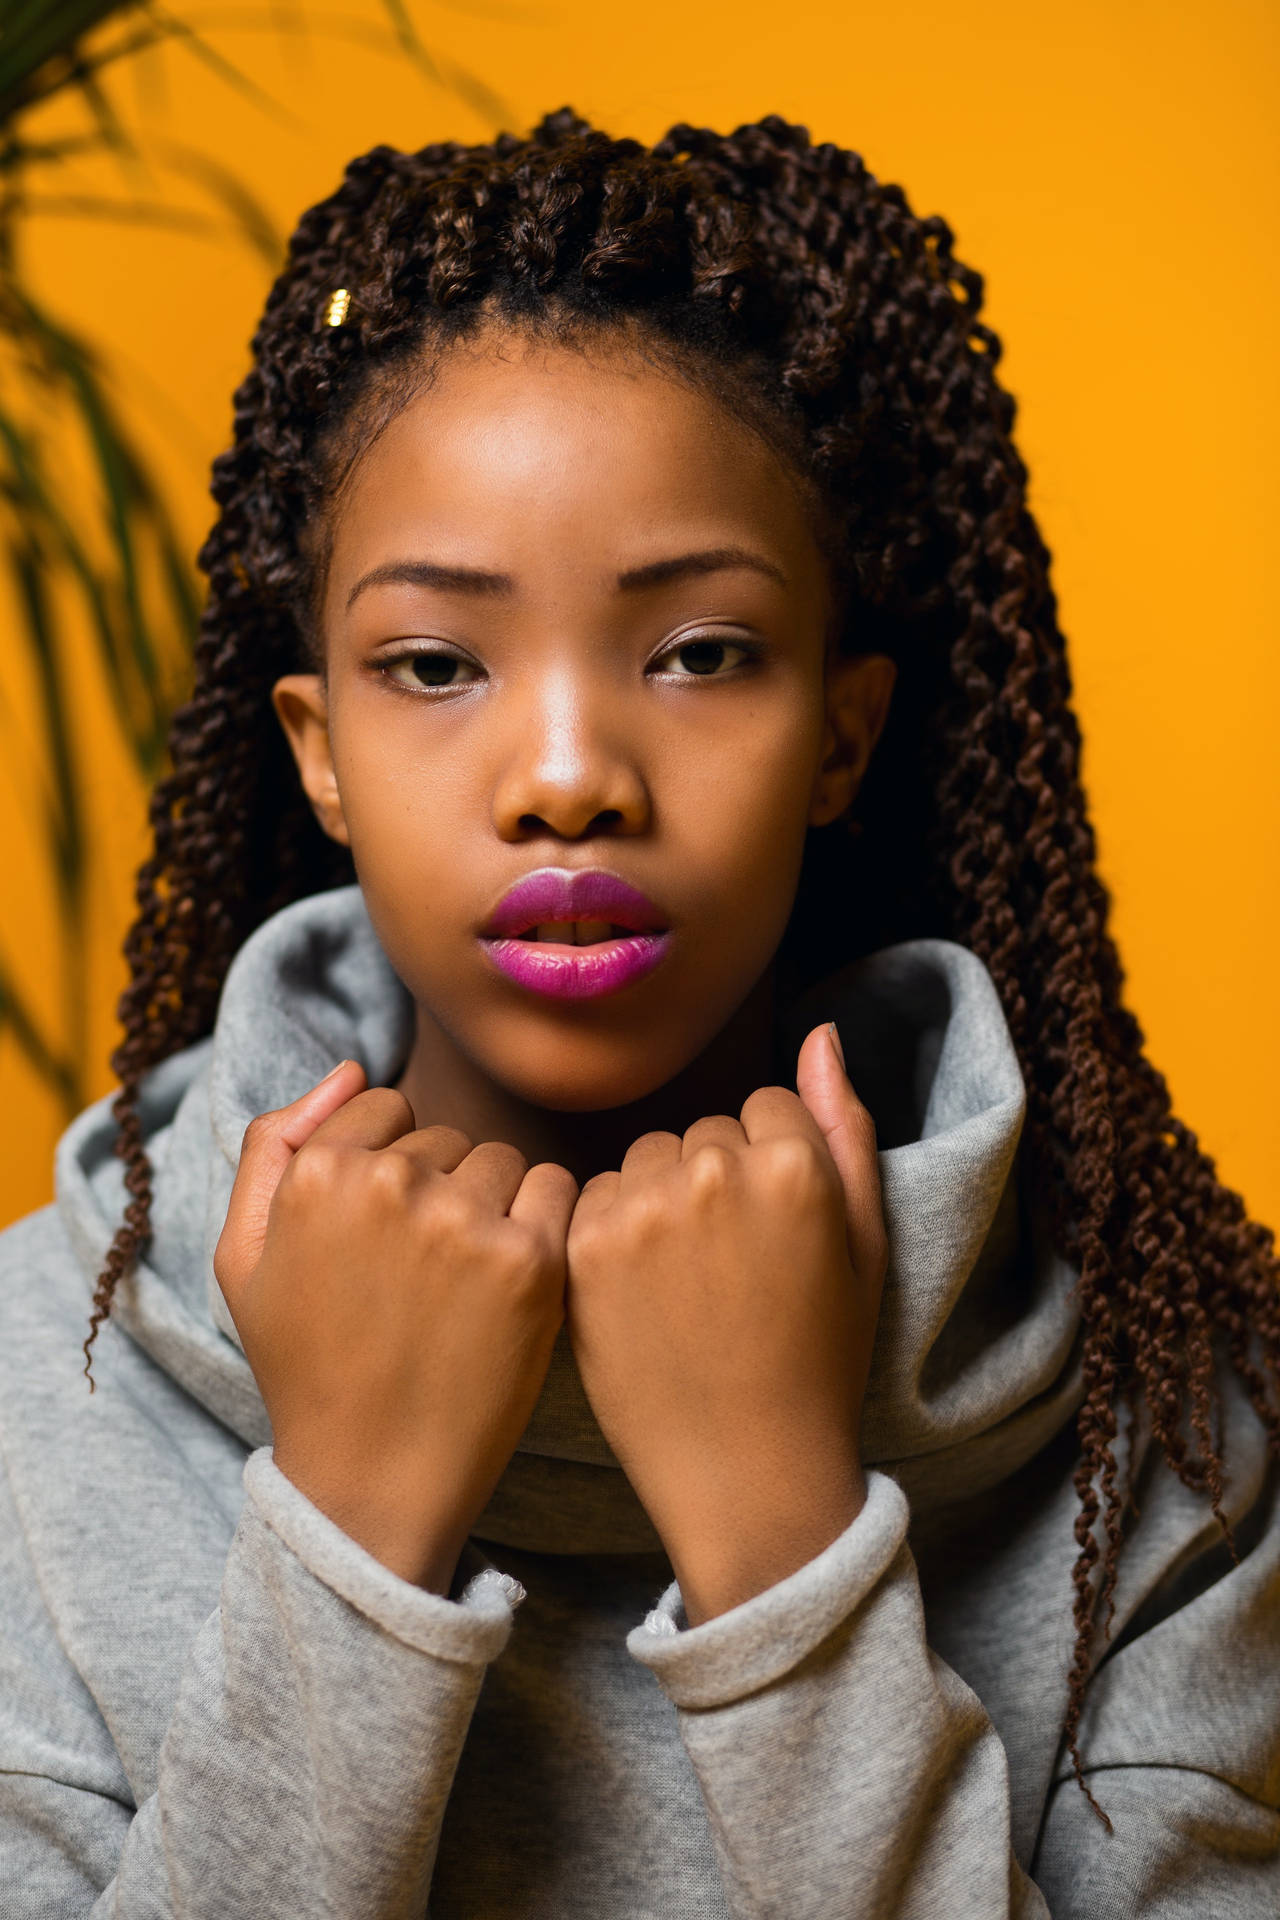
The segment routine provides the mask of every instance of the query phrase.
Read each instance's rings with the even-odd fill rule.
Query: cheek
[[[423,727],[397,726],[392,722],[347,731],[334,737],[335,773],[354,852],[376,861],[389,853],[397,860],[426,866],[447,857],[450,836],[475,817],[479,798],[476,775],[468,763],[464,743],[454,751],[447,740],[427,751]]]
[[[726,731],[725,737],[690,741],[682,758],[683,809],[688,825],[773,867],[803,843],[821,741],[821,721],[802,709],[749,715],[748,724]]]
[[[698,873],[700,898],[695,910],[699,936],[689,952],[689,962],[710,1002],[758,976],[779,945],[793,910],[805,853],[813,763],[803,735],[784,742],[775,736],[771,750],[710,763],[709,755],[696,773],[680,834],[690,871]]]

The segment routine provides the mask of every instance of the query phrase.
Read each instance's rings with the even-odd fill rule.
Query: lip
[[[592,998],[618,990],[650,973],[663,959],[673,938],[658,907],[641,891],[608,870],[540,868],[527,875],[504,895],[479,937],[488,960],[508,978],[531,992],[558,999]],[[557,942],[526,942],[517,936],[540,923],[598,918],[631,930],[627,935],[583,947]]]
[[[506,892],[481,930],[481,937],[517,936],[540,924],[598,918],[640,933],[664,929],[667,923],[662,912],[644,893],[619,876],[602,868],[574,870],[547,866],[533,870]]]

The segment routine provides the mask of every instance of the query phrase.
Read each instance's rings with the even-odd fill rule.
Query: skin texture
[[[349,1061],[303,1098],[249,1124],[214,1267],[271,1419],[275,1463],[322,1511],[393,1571],[434,1591],[447,1592],[463,1544],[533,1410],[563,1313],[566,1234],[577,1187],[566,1170],[549,1162],[529,1170],[518,1150],[498,1142],[474,1144],[456,1128],[416,1129],[405,1096],[389,1088],[366,1089],[360,1064]]]
[[[467,1389],[441,1378],[407,1391],[375,1522],[358,1513],[378,1423],[344,1402],[345,1451],[322,1419],[285,1451],[305,1489],[385,1544],[399,1500],[422,1501],[442,1477],[411,1466],[424,1407],[453,1408],[435,1443],[460,1462],[459,1430],[482,1466],[453,1465],[451,1509],[386,1551],[435,1575],[482,1506],[532,1408],[562,1315],[597,1419],[664,1538],[693,1623],[784,1577],[843,1531],[863,1498],[856,1436],[885,1255],[873,1129],[819,1027],[793,1067],[775,1051],[773,957],[794,900],[807,828],[833,822],[851,803],[887,714],[894,668],[883,656],[832,657],[827,578],[798,487],[773,451],[714,401],[617,346],[583,353],[494,333],[459,348],[362,454],[339,500],[321,610],[326,674],[283,677],[272,697],[322,828],[351,849],[373,926],[416,1005],[415,1039],[397,1089],[367,1089],[354,1062],[305,1113],[266,1117],[264,1145],[245,1170],[247,1200],[224,1234],[230,1305],[246,1301],[277,1224],[271,1198],[326,1141],[351,1168],[349,1201],[390,1154],[413,1169],[381,1178],[380,1206],[417,1211],[416,1258],[399,1258],[405,1288],[418,1284],[465,1174],[476,1237],[451,1240],[457,1261],[494,1242],[499,1219],[527,1210],[534,1324],[521,1348],[496,1307],[474,1354],[520,1352],[480,1434],[461,1417]],[[476,935],[511,883],[540,865],[610,867],[649,895],[674,933],[667,959],[649,976],[598,1000],[563,1002],[532,995],[490,968]],[[622,589],[619,573],[676,555],[734,547],[758,556],[772,572],[738,564]],[[359,588],[372,571],[424,560],[509,576],[501,594],[388,578]],[[343,1211],[330,1201],[338,1165],[306,1185],[330,1232],[316,1231],[316,1254],[344,1240]],[[395,1372],[412,1319],[389,1326],[364,1390],[372,1410],[380,1367]],[[406,657],[411,647],[457,658],[458,667],[418,662]]]

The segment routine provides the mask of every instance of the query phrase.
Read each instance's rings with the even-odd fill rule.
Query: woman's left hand
[[[597,1420],[667,1549],[691,1626],[739,1603],[813,1559],[853,1521],[865,1496],[858,1441],[861,1409],[887,1256],[874,1124],[850,1085],[823,1025],[812,1030],[799,1051],[796,1094],[776,1085],[758,1089],[743,1103],[740,1121],[721,1114],[700,1119],[682,1135],[651,1131],[631,1144],[619,1170],[597,1174],[583,1185],[568,1229],[566,1323],[579,1372]]]

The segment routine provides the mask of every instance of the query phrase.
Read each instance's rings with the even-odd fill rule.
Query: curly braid
[[[984,279],[955,258],[946,221],[914,216],[901,188],[876,182],[857,156],[773,115],[725,135],[679,123],[651,148],[602,134],[564,107],[521,138],[400,152],[383,145],[351,163],[338,190],[303,216],[253,341],[253,367],[235,396],[234,444],[213,466],[218,518],[198,558],[209,580],[192,697],[171,723],[171,769],[151,801],[155,851],[139,872],[113,1109],[130,1201],[97,1285],[85,1361],[120,1280],[149,1239],[150,1170],[138,1119],[139,1081],[159,1060],[210,1032],[226,967],[251,930],[292,899],[355,879],[349,852],[324,836],[309,811],[268,695],[280,674],[322,665],[313,620],[333,502],[357,452],[437,351],[488,315],[559,336],[624,326],[768,434],[810,489],[850,652],[886,651],[900,667],[890,718],[861,790],[864,833],[848,845],[814,837],[779,960],[814,978],[857,951],[927,933],[958,940],[984,959],[998,990],[1028,1089],[1026,1145],[1036,1198],[1078,1276],[1083,1329],[1072,1657],[1064,1738],[1087,1795],[1076,1735],[1099,1630],[1109,1631],[1125,1499],[1117,1480],[1118,1403],[1142,1400],[1169,1467],[1225,1521],[1214,1422],[1216,1337],[1280,1452],[1280,1298],[1273,1232],[1251,1221],[1171,1105],[1123,992],[1080,774],[1081,740],[1045,546],[1026,505],[1027,474],[1010,436],[1017,406],[995,379],[1002,343],[980,319]],[[349,324],[324,324],[326,295],[341,285],[352,292]]]

